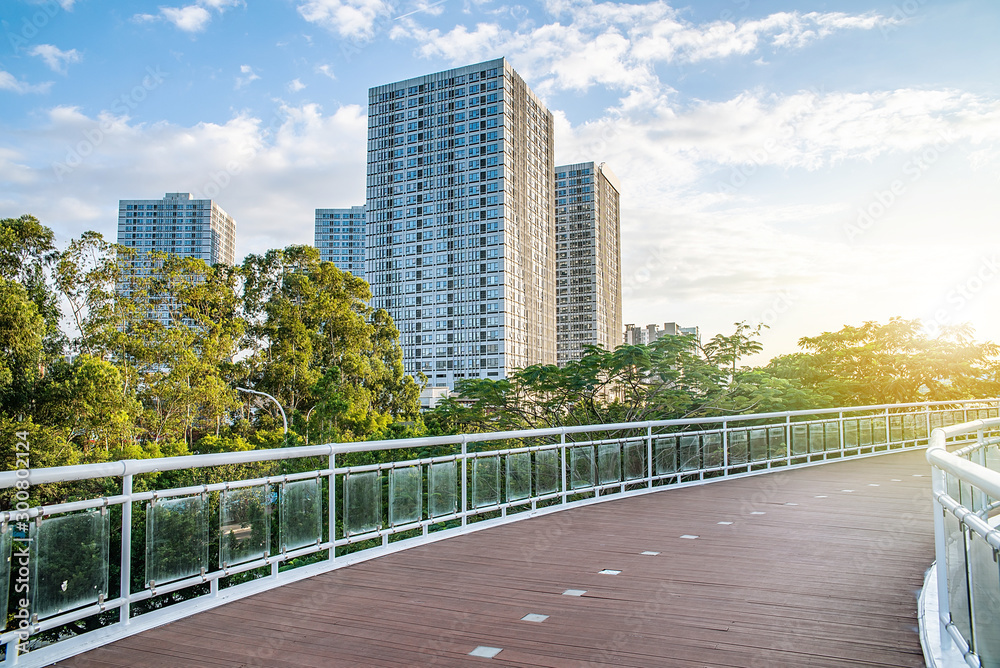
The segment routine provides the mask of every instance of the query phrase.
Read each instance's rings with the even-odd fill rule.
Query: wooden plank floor
[[[606,667],[924,666],[917,633],[916,598],[924,572],[934,558],[929,469],[922,452],[908,452],[661,492],[559,512],[400,552],[263,593],[100,648],[58,664],[65,668],[291,667],[378,666],[501,666]],[[493,660],[468,656],[478,646],[503,648]],[[548,616],[543,622],[520,621],[531,613]],[[567,589],[586,590],[583,596],[563,595]],[[621,570],[619,575],[598,574],[603,569]]]

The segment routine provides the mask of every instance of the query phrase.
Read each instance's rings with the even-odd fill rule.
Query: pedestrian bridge
[[[945,650],[973,665],[997,665],[1000,574],[991,558],[1000,540],[988,522],[1000,498],[986,465],[996,465],[997,400],[976,402],[899,405],[680,421],[664,421],[207,455],[0,474],[0,486],[102,483],[114,487],[108,495],[7,512],[4,543],[17,584],[20,552],[27,544],[27,602],[13,588],[8,595],[4,666],[144,667],[175,666],[467,666],[490,661],[515,666],[923,666],[917,596],[936,557],[942,621],[928,620]],[[948,436],[963,449],[949,455],[943,444]]]

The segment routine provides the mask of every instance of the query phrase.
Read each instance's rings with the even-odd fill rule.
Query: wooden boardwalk
[[[259,594],[117,642],[57,664],[65,668],[99,668],[419,666],[716,667],[924,666],[917,631],[917,593],[934,555],[929,468],[921,451],[823,465],[618,500],[551,514],[403,551]],[[503,650],[492,659],[469,656],[479,645]],[[546,615],[543,621],[522,621],[526,615]],[[599,574],[605,568],[621,574]]]

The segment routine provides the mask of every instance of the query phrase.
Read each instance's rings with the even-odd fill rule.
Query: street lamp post
[[[241,387],[237,387],[236,390],[265,397],[273,401],[277,405],[282,416],[284,429],[284,433],[287,437],[288,428],[286,415],[281,405],[276,398],[269,394],[263,392]]]

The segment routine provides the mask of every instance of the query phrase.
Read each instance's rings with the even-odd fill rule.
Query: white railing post
[[[467,436],[463,434],[461,445],[461,513],[461,526],[467,526],[468,503],[467,500],[468,496],[467,483],[467,471],[468,451]]]
[[[560,434],[560,441],[561,445],[560,449],[561,477],[562,502],[563,504],[567,503],[568,493],[566,469],[567,465],[566,438],[565,429],[563,429]]]
[[[787,414],[785,419],[786,443],[786,465],[791,465],[792,448],[793,432],[792,430],[791,415]]]
[[[119,609],[120,615],[119,624],[126,628],[130,622],[131,570],[131,544],[132,504],[131,497],[133,490],[133,478],[132,474],[125,474],[123,478],[122,494],[128,498],[122,505],[121,554],[120,583],[120,596],[124,601]]]
[[[846,451],[845,432],[846,430],[843,411],[839,411],[838,415],[840,454],[842,458]]]
[[[885,417],[885,436],[886,450],[888,451],[892,449],[891,444],[890,416],[888,407],[884,409]]]
[[[945,530],[944,517],[945,511],[938,498],[938,494],[946,491],[945,473],[936,466],[932,466],[932,488],[935,541],[935,566],[937,574],[938,622],[940,629],[940,639],[942,652],[946,652],[951,648],[953,641],[947,629],[950,618],[949,593],[947,559],[947,538]]]
[[[329,561],[335,561],[336,557],[336,514],[337,510],[336,499],[336,475],[334,472],[336,467],[335,458],[335,453],[331,452],[328,459],[328,465],[330,472],[328,479],[328,524],[330,547],[328,558]]]
[[[653,486],[653,473],[654,469],[653,464],[652,428],[652,426],[648,426],[647,425],[647,488],[651,489]]]
[[[723,476],[729,476],[729,460],[728,437],[728,422],[724,420],[722,423],[722,436],[723,458]],[[749,450],[748,452],[748,462],[749,460]],[[748,444],[748,450],[749,448],[749,442]]]

